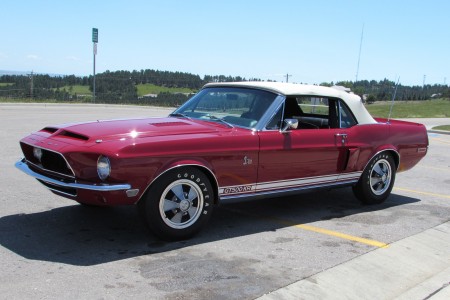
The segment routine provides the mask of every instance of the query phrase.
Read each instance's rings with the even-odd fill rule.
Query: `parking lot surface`
[[[162,242],[148,232],[134,207],[97,208],[84,206],[52,194],[36,181],[15,169],[13,164],[22,157],[18,141],[22,137],[47,125],[92,120],[166,115],[172,110],[160,108],[98,105],[0,104],[0,120],[2,143],[0,150],[0,255],[0,299],[115,299],[124,298],[147,299],[254,299],[260,297],[275,299],[352,298],[363,295],[367,299],[390,299],[402,296],[423,299],[429,296],[438,299],[449,293],[450,251],[442,251],[450,239],[450,135],[429,133],[430,146],[428,155],[412,170],[398,174],[392,195],[382,205],[362,206],[349,188],[303,194],[297,196],[227,204],[217,207],[207,228],[191,240],[172,243]],[[380,294],[364,288],[364,283],[356,284],[345,293],[343,277],[360,275],[382,290],[383,279],[389,281],[393,273],[397,275],[395,286]],[[413,266],[427,261],[422,269]],[[411,266],[411,277],[405,266]],[[391,275],[383,272],[385,266]]]

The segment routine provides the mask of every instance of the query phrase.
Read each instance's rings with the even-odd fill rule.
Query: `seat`
[[[288,98],[285,100],[284,115],[284,119],[293,118],[297,118],[297,119],[302,116],[303,116],[303,112],[299,106],[296,99],[294,98]]]

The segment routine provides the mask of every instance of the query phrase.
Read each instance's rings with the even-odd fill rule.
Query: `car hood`
[[[100,120],[93,122],[74,124],[67,124],[56,126],[52,126],[44,128],[40,132],[44,134],[50,134],[51,138],[64,139],[67,143],[83,141],[88,142],[131,139],[149,137],[209,133],[225,130],[227,127],[218,123],[202,121],[197,121],[181,118],[168,117],[166,118],[154,118],[138,119],[116,120]]]

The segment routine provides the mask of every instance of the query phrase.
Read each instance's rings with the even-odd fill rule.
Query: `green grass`
[[[0,87],[4,87],[13,85],[13,83],[4,83],[0,82]]]
[[[79,94],[77,95],[84,94],[91,94],[93,93],[89,90],[89,86],[83,85],[76,85],[72,86],[64,86],[58,89],[62,91],[64,89],[71,94]]]
[[[440,125],[442,126],[437,126],[432,128],[432,129],[439,130],[450,131],[450,125]]]
[[[163,92],[166,93],[194,93],[198,91],[186,88],[171,88],[159,86],[157,86],[153,84],[138,84],[137,86],[136,84],[138,96],[141,97],[144,95],[149,94],[158,94]]]
[[[6,98],[0,97],[0,103],[60,103],[55,99],[40,99],[22,98]]]
[[[393,108],[391,118],[435,118],[450,117],[450,100],[442,100],[410,101],[396,101]],[[390,102],[375,102],[374,104],[366,105],[366,107],[373,117],[377,117],[386,118],[388,117],[391,104]]]

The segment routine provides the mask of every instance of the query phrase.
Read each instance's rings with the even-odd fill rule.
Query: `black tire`
[[[188,239],[197,233],[203,228],[210,218],[213,210],[214,198],[214,192],[211,184],[207,176],[201,171],[193,167],[184,167],[172,170],[164,174],[154,182],[138,204],[138,208],[150,230],[161,239],[170,241]]]
[[[368,164],[357,184],[353,187],[353,191],[356,197],[364,204],[379,204],[384,202],[390,194],[394,184],[396,173],[396,166],[392,155],[387,152],[383,152],[376,155]]]

